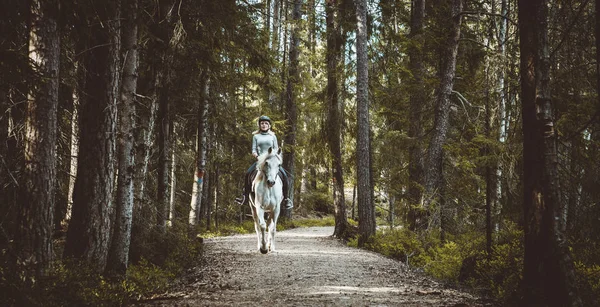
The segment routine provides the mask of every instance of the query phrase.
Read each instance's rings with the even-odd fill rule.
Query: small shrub
[[[335,224],[335,220],[333,216],[324,216],[326,217],[319,218],[297,219],[289,221],[292,224],[287,228],[309,227],[315,227],[334,226]]]
[[[104,277],[87,266],[83,264],[67,260],[66,264],[57,264],[49,278],[44,283],[44,291],[41,295],[45,306],[121,306],[128,298],[128,293],[121,283],[110,282]]]
[[[424,265],[423,258],[424,251],[422,243],[418,239],[415,233],[405,229],[387,229],[384,231],[378,231],[374,237],[365,245],[365,248],[404,262],[416,266],[420,266]],[[357,247],[357,237],[349,240],[348,245],[351,246]]]
[[[324,192],[314,192],[312,193],[307,193],[303,198],[303,206],[305,206],[307,210],[314,211],[326,214],[330,214],[334,213],[333,197],[330,193]]]
[[[130,266],[127,272],[127,279],[121,284],[128,294],[128,296],[137,299],[149,296],[150,294],[162,292],[167,289],[169,283],[175,276],[174,274],[163,269],[151,263],[144,259],[142,259],[138,264]]]
[[[430,255],[426,256],[427,262],[424,268],[427,273],[437,278],[454,283],[457,282],[463,260],[463,256],[461,252],[461,248],[456,242],[448,242],[440,246],[433,247],[430,251]]]
[[[201,231],[201,236],[205,238],[210,238],[222,236],[227,236],[237,234],[246,234],[254,232],[254,223],[252,219],[246,219],[241,225],[237,223],[221,223],[218,230]]]
[[[582,295],[583,300],[585,305],[593,306],[598,306],[598,298],[600,298],[600,265],[594,264],[589,264],[587,265],[582,262],[577,261],[575,264],[576,273],[578,286]]]
[[[501,301],[507,302],[511,295],[515,292],[522,277],[523,259],[524,252],[522,239],[524,233],[514,225],[508,225],[499,235],[499,242],[493,247],[493,251],[489,258],[481,248],[479,252],[473,254],[476,260],[475,269],[475,273],[464,281],[472,287],[486,290],[493,297]]]

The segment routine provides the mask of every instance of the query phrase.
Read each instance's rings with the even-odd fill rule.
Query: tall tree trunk
[[[170,175],[171,180],[170,187],[171,187],[170,191],[169,206],[169,213],[167,223],[167,227],[172,227],[174,221],[176,217],[175,215],[176,181],[176,170],[177,164],[176,155],[176,151],[172,149],[171,168],[171,177]],[[175,132],[175,145],[177,142],[177,135]]]
[[[118,112],[119,123],[118,132],[118,172],[116,202],[116,215],[108,264],[106,270],[112,274],[124,276],[127,270],[133,214],[134,192],[135,147],[136,109],[135,105],[136,101],[135,95],[137,88],[138,69],[137,18],[138,0],[123,0],[122,52],[123,58],[122,80],[120,102]]]
[[[212,224],[212,205],[213,205],[211,192],[213,183],[212,181],[213,177],[211,176],[215,173],[207,172],[204,183],[204,187],[205,193],[203,193],[202,197],[204,216],[206,220],[206,231],[210,231]]]
[[[500,100],[499,113],[500,120],[499,131],[499,140],[502,144],[506,142],[508,126],[507,100],[506,77],[505,67],[503,65],[498,71],[498,95]],[[501,0],[501,12],[502,19],[498,27],[498,35],[497,39],[498,43],[498,52],[502,60],[506,57],[506,42],[508,23],[508,0]],[[496,183],[496,207],[492,208],[495,220],[494,225],[494,230],[499,232],[500,225],[500,221],[499,217],[501,212],[502,206],[501,202],[499,201],[502,197],[502,193],[503,193],[501,180],[504,167],[501,160],[497,162],[496,175],[495,179]]]
[[[145,97],[141,95],[136,96],[149,102],[149,112],[148,116],[141,116],[142,107],[138,111],[138,115],[136,141],[136,162],[134,188],[134,201],[132,231],[130,254],[132,261],[139,261],[143,256],[139,252],[143,251],[144,240],[148,229],[147,224],[154,216],[154,212],[151,208],[146,191],[148,169],[155,142],[155,138],[156,120],[158,116],[158,101],[156,93],[156,88],[159,83],[161,78],[155,69],[152,81],[153,85],[150,97]]]
[[[120,35],[120,0],[107,3],[97,0],[82,9],[91,11],[83,14],[90,17],[87,23],[89,27],[84,29],[81,38],[84,42],[83,64],[86,69],[82,87],[80,120],[85,125],[80,125],[80,147],[78,168],[73,200],[72,218],[68,229],[64,253],[65,258],[75,258],[86,262],[102,273],[106,267],[111,229],[110,216],[113,204],[112,196],[114,181],[115,124],[117,120],[117,106],[119,83]]]
[[[550,92],[550,63],[548,37],[548,24],[547,20],[548,8],[546,0],[525,1],[519,0],[519,29],[520,33],[522,108],[523,123],[524,195],[525,249],[521,305],[526,306],[538,305],[545,306],[581,306],[582,302],[577,295],[573,264],[562,229],[561,207],[562,203],[558,186],[556,136]]]
[[[173,52],[171,47],[173,36],[173,24],[175,5],[175,0],[159,0],[157,3],[157,8],[155,28],[157,51],[156,63],[154,68],[158,69],[157,82],[158,109],[157,128],[158,157],[157,176],[157,198],[156,217],[157,225],[163,232],[166,231],[166,223],[168,215],[168,205],[170,193],[170,158],[172,142],[171,138],[172,120],[169,101],[171,97],[170,89],[171,81],[171,68],[173,60]]]
[[[329,106],[329,117],[328,121],[329,125],[329,146],[332,158],[333,182],[333,188],[335,215],[335,223],[334,236],[341,237],[345,236],[348,225],[346,214],[346,208],[344,196],[344,184],[341,147],[341,132],[343,104],[339,97],[339,85],[338,78],[341,69],[340,60],[341,45],[342,41],[340,30],[340,14],[337,2],[336,0],[326,0],[326,7],[327,52],[327,99]]]
[[[460,34],[462,6],[462,0],[453,0],[449,9],[449,15],[452,21],[448,33],[448,37],[442,57],[441,76],[440,82],[437,92],[436,106],[434,126],[429,144],[425,177],[425,199],[424,203],[426,212],[430,212],[430,206],[437,199],[442,168],[442,147],[446,140],[449,127],[450,98],[452,91],[454,82],[457,52]],[[425,216],[417,222],[418,228],[423,229],[429,229],[429,219]]]
[[[281,1],[281,11],[280,18],[283,19],[282,25],[283,45],[283,49],[281,53],[280,52],[282,66],[280,71],[281,77],[281,85],[286,84],[287,77],[289,73],[287,66],[288,62],[288,48],[289,44],[285,44],[288,40],[288,33],[289,25],[288,18],[289,8],[288,1]],[[280,104],[276,105],[277,110],[281,112],[283,105],[286,100],[286,89],[282,90],[280,94]]]
[[[357,210],[355,210],[356,205],[357,191],[357,184],[353,185],[353,191],[351,208],[351,218],[354,220],[356,220],[356,216],[355,214]]]
[[[0,84],[0,112],[5,115],[0,117],[0,186],[4,187],[0,192],[0,202],[4,205],[0,207],[0,224],[3,225],[0,229],[0,249],[6,249],[8,243],[11,239],[5,229],[5,221],[9,215],[8,212],[13,210],[7,209],[12,207],[12,201],[10,201],[10,192],[14,183],[11,172],[7,159],[8,155],[9,123],[10,106],[8,92],[9,84]],[[7,189],[7,187],[11,187],[11,189]]]
[[[273,0],[273,9],[272,26],[270,44],[270,49],[275,55],[275,59],[278,60],[279,59],[280,37],[280,32],[282,28],[280,20],[281,20],[282,8],[283,4],[282,3],[283,0]],[[271,107],[275,104],[276,97],[275,92],[272,90],[271,86],[268,86],[268,94],[267,101]],[[273,65],[272,72],[274,75],[277,74],[277,67]],[[267,82],[271,82],[270,80]]]
[[[281,22],[280,24],[281,14],[282,0],[273,0],[274,4],[273,13],[272,32],[271,45],[271,50],[278,54],[280,44],[279,41],[279,36],[281,29]]]
[[[293,203],[294,197],[294,182],[293,178],[295,171],[295,161],[297,121],[297,108],[296,101],[297,91],[296,87],[300,84],[299,61],[300,25],[302,21],[301,16],[301,12],[302,0],[295,0],[292,12],[292,26],[289,53],[289,73],[286,90],[285,104],[286,108],[285,117],[286,121],[286,125],[284,141],[285,145],[284,147],[283,160],[284,168],[288,171],[290,179],[289,190],[289,195],[284,195],[284,198],[288,196]],[[291,218],[291,210],[284,210],[284,216]]]
[[[482,150],[484,156],[490,161],[484,165],[484,172],[483,176],[486,184],[485,194],[486,198],[485,202],[486,254],[491,257],[493,240],[492,236],[493,232],[493,211],[496,206],[497,200],[497,186],[496,171],[498,168],[495,162],[491,159],[493,148],[490,144],[486,144]],[[486,139],[497,139],[497,133],[495,121],[497,112],[494,93],[497,88],[493,85],[495,76],[491,62],[493,54],[485,57],[484,69],[485,95],[485,108],[484,131]],[[489,28],[488,33],[486,48],[493,48],[494,38],[494,34],[493,29]],[[492,6],[491,14],[495,14],[495,7]]]
[[[208,138],[209,128],[208,124],[210,80],[210,71],[206,70],[202,74],[200,84],[202,90],[201,97],[199,100],[197,122],[198,120],[196,147],[196,161],[191,203],[190,202],[189,225],[191,226],[196,225],[199,221],[201,217],[200,210],[204,186],[203,182],[206,171],[206,167],[208,146]]]
[[[214,217],[215,225],[215,230],[218,231],[219,229],[219,203],[221,191],[220,178],[220,165],[217,163],[215,166],[214,186],[215,186],[214,196],[215,208],[215,213]]]
[[[158,124],[158,139],[157,137],[159,151],[158,152],[157,197],[157,226],[164,232],[166,228],[169,207],[170,187],[170,171],[171,161],[170,161],[172,141],[171,142],[172,123],[172,119],[169,100],[170,96],[169,78],[166,79],[160,90],[159,97]]]
[[[59,1],[41,1],[33,0],[31,4],[31,30],[29,47],[30,53],[30,58],[37,76],[33,85],[28,99],[26,121],[24,190],[22,196],[19,224],[19,234],[17,242],[21,245],[19,249],[21,261],[33,265],[26,268],[26,274],[30,277],[42,277],[47,275],[53,259],[53,247],[52,238],[56,180],[57,112],[59,83],[60,49],[58,25]]]
[[[409,46],[408,52],[409,56],[409,67],[413,78],[410,80],[411,88],[409,98],[409,127],[408,134],[411,139],[411,143],[409,147],[409,162],[408,169],[409,175],[408,200],[408,221],[409,229],[414,231],[421,227],[420,223],[423,210],[422,206],[423,202],[423,187],[424,161],[425,153],[423,147],[423,139],[424,135],[423,122],[423,113],[427,100],[424,82],[425,73],[423,61],[423,48],[425,41],[424,34],[425,0],[414,0],[412,3],[410,27],[410,37],[412,42]]]
[[[371,195],[371,188],[370,137],[369,112],[368,79],[368,44],[367,21],[367,0],[355,0],[357,21],[356,43],[357,63],[357,134],[357,144],[356,148],[357,164],[358,207],[359,223],[359,236],[358,245],[362,247],[366,243],[369,238],[375,234],[376,228],[374,206]]]
[[[69,169],[69,182],[68,197],[67,208],[64,220],[67,225],[70,220],[72,215],[73,197],[75,182],[77,175],[77,166],[79,147],[79,109],[80,103],[79,101],[78,90],[72,87],[73,112],[71,116],[70,150]]]

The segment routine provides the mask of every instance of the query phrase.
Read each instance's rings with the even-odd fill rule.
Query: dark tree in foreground
[[[201,211],[201,202],[204,193],[208,193],[208,191],[204,191],[204,179],[207,172],[206,170],[208,150],[208,141],[209,127],[208,123],[209,105],[209,70],[202,71],[200,83],[201,96],[198,100],[197,128],[196,133],[196,160],[194,174],[194,180],[192,189],[192,193],[190,205],[189,222],[190,226],[196,225],[200,220],[202,216]]]
[[[336,0],[326,0],[326,17],[327,49],[326,60],[327,58],[327,100],[329,107],[328,121],[329,127],[328,133],[329,139],[329,145],[332,159],[334,204],[335,214],[335,225],[334,236],[343,237],[348,226],[344,193],[344,184],[342,158],[341,148],[342,144],[341,133],[343,106],[339,93],[340,60],[342,39],[341,35],[339,7]]]
[[[120,0],[107,3],[103,1],[94,1],[93,5],[82,6],[82,16],[86,17],[86,27],[82,27],[79,34],[83,45],[80,51],[83,58],[81,62],[86,69],[81,82],[80,141],[77,176],[74,189],[72,215],[67,234],[64,254],[64,258],[73,258],[86,262],[99,272],[103,272],[106,266],[111,232],[110,215],[113,204],[113,192],[115,173],[114,161],[115,155],[115,132],[117,120],[117,107],[119,84],[120,36]]]
[[[548,8],[546,0],[519,0],[520,58],[521,77],[523,134],[524,193],[523,206],[524,214],[525,248],[521,306],[582,306],[581,301],[576,292],[573,264],[563,231],[565,222],[561,207],[561,198],[558,180],[557,134],[554,125],[554,113],[550,93],[550,57],[548,39]]]
[[[357,120],[358,130],[356,150],[357,162],[358,209],[359,217],[359,238],[358,242],[359,246],[363,246],[370,237],[375,234],[376,228],[374,204],[372,198],[370,140],[369,107],[368,82],[368,54],[367,45],[368,41],[367,24],[367,0],[356,0],[357,29],[356,40],[357,64]]]
[[[131,239],[131,231],[133,216],[135,153],[134,146],[135,126],[137,115],[135,109],[138,72],[138,51],[137,36],[138,30],[137,21],[138,0],[123,0],[123,27],[122,34],[123,52],[123,71],[118,119],[119,120],[117,149],[118,167],[118,172],[116,202],[116,214],[107,270],[122,275],[127,272],[129,250]]]
[[[30,57],[33,64],[36,77],[30,87],[30,94],[28,98],[26,120],[24,185],[20,202],[21,206],[19,224],[19,234],[17,240],[19,247],[21,261],[26,264],[32,264],[35,271],[35,277],[41,277],[47,275],[53,258],[53,249],[52,236],[55,201],[56,173],[57,112],[59,85],[59,58],[60,52],[58,26],[58,1],[41,1],[37,0],[31,2],[31,12]]]
[[[408,134],[412,141],[409,148],[409,169],[408,204],[409,208],[407,221],[411,230],[416,230],[420,227],[419,223],[422,212],[423,196],[424,157],[423,140],[424,135],[423,122],[423,111],[425,107],[427,97],[424,87],[425,70],[423,60],[424,36],[425,0],[414,0],[411,10],[410,31],[410,37],[412,41],[408,48],[409,62],[409,68],[412,74],[410,95],[409,100],[409,127]]]
[[[436,91],[436,100],[434,125],[431,138],[429,142],[425,176],[424,179],[426,200],[424,200],[425,210],[431,211],[430,205],[434,203],[438,199],[442,175],[443,151],[443,146],[446,141],[450,123],[449,121],[450,109],[450,99],[453,89],[456,70],[456,62],[462,16],[462,0],[453,0],[448,8],[448,15],[450,20],[446,43],[442,55],[440,71],[440,82]],[[429,227],[429,219],[423,215],[416,223],[417,227],[423,230]]]
[[[294,201],[294,183],[293,176],[295,173],[296,143],[296,136],[298,116],[297,111],[297,106],[298,86],[300,78],[299,54],[300,50],[299,46],[300,40],[300,26],[302,14],[301,8],[303,0],[295,0],[292,10],[292,28],[290,41],[289,58],[289,75],[286,88],[285,101],[285,108],[286,126],[283,151],[283,165],[290,175],[290,182],[289,187],[291,201]],[[291,212],[284,212],[288,218],[291,217]]]

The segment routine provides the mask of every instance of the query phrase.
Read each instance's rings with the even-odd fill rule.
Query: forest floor
[[[349,247],[332,237],[333,227],[294,228],[276,234],[276,251],[263,255],[256,250],[256,235],[238,235],[206,239],[203,261],[196,266],[176,285],[169,292],[135,304],[137,306],[360,306],[492,306],[489,301],[463,291],[450,288],[422,274],[414,272],[402,263],[372,252]]]

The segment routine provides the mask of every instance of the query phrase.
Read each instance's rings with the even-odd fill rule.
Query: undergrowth
[[[521,277],[522,257],[522,233],[513,226],[508,226],[499,234],[492,254],[488,257],[485,253],[485,239],[484,234],[477,232],[468,232],[459,236],[446,235],[446,240],[441,242],[439,232],[432,232],[425,234],[417,234],[409,230],[401,228],[391,229],[386,228],[379,230],[366,244],[364,248],[404,262],[414,269],[423,271],[429,275],[449,284],[462,284],[484,293],[498,301],[507,301],[516,288]],[[351,246],[357,247],[357,237],[347,242]]]
[[[188,236],[186,226],[172,227],[165,233],[156,230],[152,230],[144,236],[144,244],[138,246],[139,252],[143,257],[133,261],[129,265],[125,276],[110,277],[92,268],[89,264],[70,260],[60,260],[55,262],[47,277],[42,280],[25,280],[18,272],[23,270],[17,265],[5,265],[0,270],[0,292],[4,293],[0,298],[0,306],[121,306],[133,301],[159,293],[165,292],[176,277],[181,276],[190,266],[195,264],[201,254],[202,246],[196,238]],[[56,259],[61,259],[59,254]],[[9,264],[5,260],[3,264]]]

